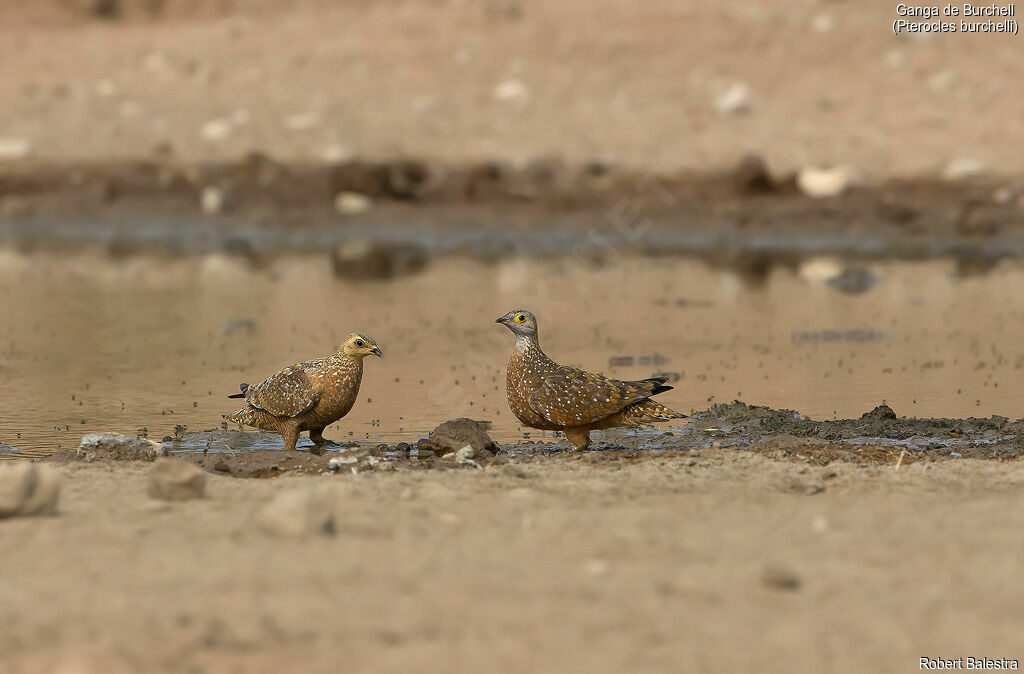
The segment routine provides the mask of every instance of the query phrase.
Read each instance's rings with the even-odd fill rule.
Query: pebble
[[[148,484],[148,493],[153,498],[171,501],[180,501],[201,498],[205,495],[206,479],[206,473],[187,461],[175,458],[163,457],[156,460],[150,472]]]
[[[168,455],[168,451],[162,444],[146,438],[138,438],[126,435],[114,433],[93,433],[82,436],[76,457],[83,462],[91,462],[97,459],[116,460],[153,460],[154,458]]]
[[[839,196],[846,191],[857,182],[854,171],[848,167],[839,166],[826,168],[807,167],[800,170],[797,176],[797,184],[803,193],[812,198],[830,198]]]
[[[360,193],[348,191],[341,191],[335,196],[334,203],[336,211],[340,214],[348,216],[361,214],[367,212],[372,207],[372,200],[368,197]]]
[[[971,158],[958,158],[950,162],[944,169],[943,174],[944,178],[948,180],[961,180],[979,177],[985,173],[984,167],[978,160]]]
[[[227,139],[231,134],[233,130],[233,126],[231,120],[220,118],[207,121],[201,126],[200,133],[203,138],[208,141],[221,141]]]
[[[0,138],[0,161],[13,161],[25,159],[31,154],[32,148],[31,142],[27,139],[21,138],[10,138]]]
[[[739,82],[729,87],[725,92],[716,99],[715,104],[715,108],[718,113],[722,115],[729,115],[743,113],[749,111],[751,107],[751,93],[749,87],[745,83]]]
[[[4,465],[0,465],[0,519],[8,517],[54,514],[56,510],[60,488],[60,475],[53,469],[46,466],[39,466],[34,463],[17,461]]]
[[[224,190],[217,186],[210,185],[203,188],[200,193],[200,204],[202,212],[207,215],[215,215],[223,213],[226,208],[226,195]]]
[[[764,585],[772,589],[783,591],[795,591],[799,589],[802,583],[798,574],[790,568],[781,564],[775,563],[768,563],[762,571],[761,580]]]
[[[332,536],[336,533],[335,518],[335,503],[334,492],[324,489],[311,490],[297,489],[278,494],[261,507],[255,515],[255,520],[261,529],[274,536],[296,538],[318,535]]]
[[[515,79],[510,79],[497,84],[494,88],[492,93],[495,100],[512,103],[521,104],[528,102],[530,95],[529,88],[522,81]]]
[[[454,459],[457,464],[464,465],[469,465],[481,470],[483,468],[478,462],[474,460],[476,453],[473,447],[469,445],[466,445],[454,453]]]
[[[487,424],[482,422],[466,418],[457,418],[438,425],[428,436],[429,443],[436,451],[445,453],[462,451],[468,445],[473,452],[468,458],[474,458],[480,453],[497,451],[498,447],[486,432]]]

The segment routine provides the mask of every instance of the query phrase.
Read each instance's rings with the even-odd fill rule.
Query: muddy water
[[[84,432],[114,430],[133,434],[144,427],[154,439],[173,434],[177,424],[196,430],[215,428],[235,405],[224,397],[290,363],[329,352],[351,330],[372,334],[384,348],[386,359],[369,361],[356,409],[325,433],[331,439],[393,442],[421,437],[440,421],[461,415],[493,421],[495,438],[506,441],[551,435],[519,428],[504,398],[504,364],[513,338],[494,318],[518,306],[538,313],[543,346],[555,359],[628,379],[672,372],[677,388],[660,399],[685,412],[732,399],[796,410],[818,419],[859,415],[884,399],[902,416],[1021,416],[1024,360],[1024,269],[1009,263],[982,277],[959,279],[951,262],[895,263],[873,267],[879,283],[862,294],[842,294],[823,281],[836,270],[830,261],[815,260],[794,270],[778,269],[759,285],[688,259],[623,258],[599,268],[571,259],[506,261],[494,264],[455,258],[436,259],[421,275],[387,282],[336,280],[325,256],[282,257],[262,268],[225,256],[112,259],[101,254],[0,253],[0,442],[28,449],[74,448]],[[278,436],[266,436],[266,447],[279,446]]]

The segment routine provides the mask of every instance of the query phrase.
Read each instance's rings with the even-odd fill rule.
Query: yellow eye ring
[[[524,314],[519,314],[515,316],[514,321],[521,324],[526,322],[526,318]]]

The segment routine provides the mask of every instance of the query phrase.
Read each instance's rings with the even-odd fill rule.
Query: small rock
[[[460,465],[469,465],[481,470],[483,468],[478,462],[474,460],[476,453],[472,446],[466,445],[454,453],[454,462]]]
[[[55,513],[60,489],[60,478],[58,473],[50,467],[37,466],[33,463],[19,461],[0,466],[0,518],[19,516],[29,516]]]
[[[823,13],[816,16],[815,17],[812,22],[812,29],[818,33],[826,33],[831,31],[834,26],[834,18],[829,14]]]
[[[943,174],[944,178],[948,180],[961,180],[975,178],[982,176],[985,172],[983,165],[975,159],[971,158],[961,158],[951,161],[945,168]]]
[[[715,100],[715,108],[718,113],[722,115],[729,115],[743,113],[749,111],[751,104],[751,95],[749,87],[744,83],[740,82],[734,84]]]
[[[797,176],[797,184],[803,193],[812,198],[829,198],[839,196],[858,182],[854,173],[849,167],[839,166],[825,169],[810,167],[801,169]]]
[[[341,191],[335,196],[334,203],[336,211],[340,214],[348,216],[361,214],[366,212],[372,207],[372,200],[368,197],[360,193],[348,191]]]
[[[429,166],[422,162],[406,160],[390,163],[387,168],[385,184],[387,191],[391,196],[401,199],[415,200],[424,197],[436,182],[435,178]]]
[[[200,134],[205,140],[213,142],[225,140],[230,136],[233,130],[233,125],[231,120],[223,118],[210,120],[203,124],[200,130]]]
[[[492,93],[495,100],[522,105],[528,102],[530,97],[530,93],[528,87],[521,80],[511,79],[502,82],[495,86]]]
[[[31,154],[32,147],[30,141],[24,138],[0,138],[0,161],[13,161],[25,159]]]
[[[334,457],[329,460],[327,464],[328,469],[332,471],[338,471],[343,467],[347,465],[354,465],[360,460],[355,456],[341,456],[339,457]]]
[[[949,90],[958,82],[958,74],[956,70],[950,69],[946,69],[933,74],[928,78],[927,83],[930,89],[938,94]]]
[[[284,492],[274,497],[256,512],[255,519],[259,526],[267,533],[275,536],[296,538],[316,535],[333,536],[336,530],[335,523],[335,500],[332,492],[325,489],[309,490],[302,489]]]
[[[788,567],[777,563],[769,563],[763,568],[761,579],[763,584],[772,589],[783,591],[797,591],[803,583],[797,573]]]
[[[206,474],[194,465],[182,459],[163,457],[156,460],[150,472],[148,486],[148,492],[151,497],[164,500],[179,501],[201,498],[205,495]]]
[[[332,264],[335,275],[339,277],[360,280],[384,280],[418,272],[425,268],[427,261],[427,253],[423,248],[412,244],[396,244],[384,242],[375,242],[363,239],[355,239],[347,242],[333,249],[331,254]]]
[[[487,434],[488,423],[465,418],[459,418],[442,423],[433,430],[428,437],[428,441],[437,453],[450,452],[457,452],[469,445],[474,453],[471,458],[482,456],[488,457],[498,450],[498,446]]]
[[[872,410],[863,414],[860,419],[869,420],[894,420],[898,418],[897,415],[891,407],[884,403],[877,406]]]
[[[828,286],[845,293],[850,294],[861,294],[872,288],[878,283],[879,277],[870,270],[864,267],[849,267],[844,269],[837,275],[829,278],[825,281]]]
[[[734,171],[733,177],[736,188],[741,194],[756,194],[770,193],[776,191],[776,185],[763,159],[756,155],[746,155]]]
[[[77,454],[78,459],[85,462],[91,462],[98,459],[107,460],[139,460],[152,461],[155,457],[168,456],[168,451],[162,444],[146,438],[137,438],[127,435],[112,433],[104,433],[100,434],[92,433],[82,437]]]
[[[210,185],[203,188],[200,193],[200,204],[202,212],[207,215],[215,215],[223,213],[226,208],[226,195],[224,190],[217,186]]]

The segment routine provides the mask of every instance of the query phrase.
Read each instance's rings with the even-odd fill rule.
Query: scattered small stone
[[[950,162],[945,168],[943,174],[944,178],[948,180],[962,180],[976,178],[984,175],[985,171],[984,167],[978,160],[971,158],[959,158]]]
[[[718,113],[722,115],[729,115],[747,112],[751,107],[751,93],[749,87],[745,83],[739,82],[729,87],[723,94],[716,99],[715,104],[715,108]]]
[[[800,577],[795,571],[788,567],[778,563],[768,563],[764,568],[762,572],[761,579],[763,584],[771,589],[783,591],[797,591],[801,586],[802,582]]]
[[[845,293],[850,294],[861,294],[872,288],[879,282],[879,277],[866,267],[846,267],[841,273],[826,280],[828,286]]]
[[[10,138],[0,138],[0,161],[13,161],[25,159],[31,154],[32,148],[31,142],[28,139],[8,137]]]
[[[858,182],[857,178],[853,170],[848,167],[839,166],[830,168],[822,168],[808,167],[801,169],[797,176],[797,184],[803,193],[812,198],[831,198],[841,195]]]
[[[818,33],[826,33],[831,31],[834,27],[834,18],[829,14],[823,13],[816,15],[812,21],[812,29]]]
[[[233,130],[233,125],[231,119],[221,118],[210,120],[203,124],[200,130],[200,134],[205,140],[213,142],[222,141],[228,138],[231,134]]]
[[[49,467],[39,466],[34,463],[18,461],[0,465],[0,519],[9,517],[20,516],[48,515],[56,512],[60,488],[60,477],[56,470]]]
[[[278,494],[257,511],[255,518],[258,525],[267,533],[275,536],[297,538],[317,535],[332,536],[336,533],[334,492],[325,489],[307,490],[295,489]]]
[[[225,192],[221,187],[210,185],[202,188],[200,195],[200,204],[202,212],[206,215],[215,215],[223,213],[226,209],[227,201]]]
[[[348,191],[341,191],[336,196],[334,200],[334,204],[336,211],[340,214],[348,216],[361,214],[366,212],[372,207],[372,200],[368,197],[360,193]]]
[[[84,462],[91,462],[98,459],[119,461],[132,460],[140,460],[151,461],[157,457],[168,456],[168,451],[162,444],[144,437],[135,437],[114,433],[92,433],[82,437],[77,454],[78,459]]]
[[[483,468],[478,462],[474,460],[476,453],[472,446],[466,445],[454,453],[454,462],[460,465],[469,465],[481,470]]]
[[[894,420],[899,418],[891,407],[884,403],[882,403],[870,411],[865,413],[861,417],[861,419],[868,420]]]
[[[329,460],[327,464],[328,469],[335,472],[340,470],[343,466],[356,464],[360,460],[355,456],[340,456],[338,457],[334,457]]]
[[[149,474],[148,492],[151,497],[164,500],[179,501],[201,498],[205,495],[206,473],[187,461],[175,458],[162,457],[157,459]]]
[[[737,189],[741,194],[762,194],[776,192],[776,185],[763,159],[756,155],[747,155],[742,160],[734,172],[733,178]]]
[[[442,423],[433,430],[428,437],[428,441],[437,453],[450,452],[457,452],[469,445],[474,453],[470,458],[474,458],[478,456],[489,456],[498,450],[498,446],[487,434],[488,423],[465,418],[460,418]]]
[[[522,105],[528,102],[530,97],[529,89],[521,80],[511,79],[502,82],[495,86],[492,93],[495,100]]]

